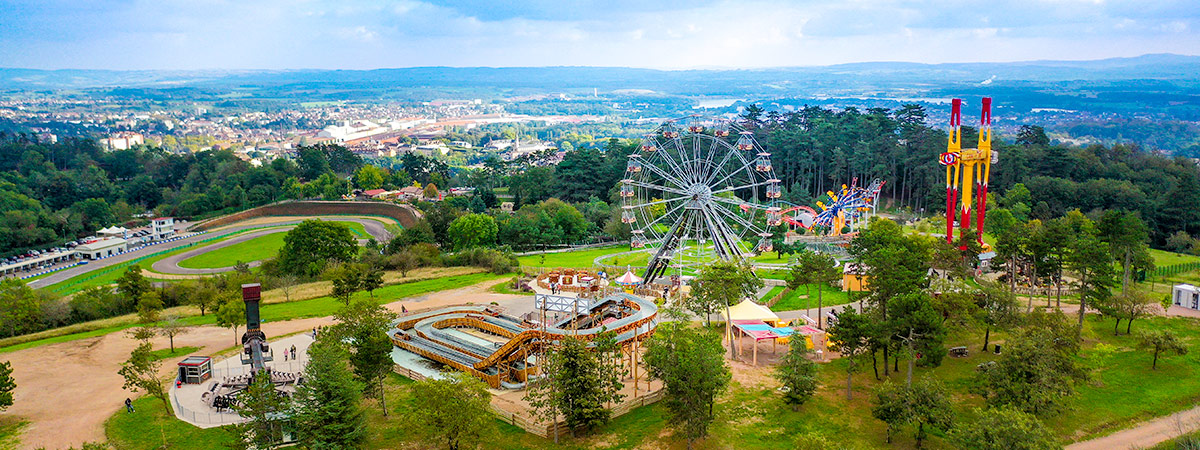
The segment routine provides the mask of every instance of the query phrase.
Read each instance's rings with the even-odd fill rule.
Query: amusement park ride
[[[947,208],[946,217],[946,241],[952,244],[954,240],[955,204],[961,199],[961,210],[958,217],[960,225],[960,239],[971,232],[971,210],[973,201],[977,207],[975,232],[978,242],[986,248],[982,238],[985,220],[988,183],[991,165],[998,161],[998,153],[991,149],[991,97],[984,97],[982,101],[982,109],[977,148],[961,149],[961,99],[952,99],[951,129],[947,151],[939,156],[939,161],[946,169]]]
[[[836,192],[828,191],[829,203],[817,202],[819,212],[811,207],[791,204],[782,200],[782,182],[774,174],[770,154],[759,145],[752,132],[731,121],[720,119],[704,119],[695,116],[665,122],[642,140],[640,150],[630,155],[625,178],[621,183],[622,221],[631,227],[631,248],[647,250],[651,255],[643,276],[642,284],[650,284],[670,267],[681,269],[716,260],[738,260],[754,254],[773,251],[771,228],[786,224],[792,228],[819,229],[838,242],[849,240],[844,230],[852,233],[874,212],[883,181],[876,180],[866,187],[857,186],[856,181]]]

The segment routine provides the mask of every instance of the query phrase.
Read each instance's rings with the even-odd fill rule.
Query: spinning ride
[[[625,178],[621,183],[620,194],[623,200],[622,221],[632,228],[631,247],[648,249],[651,255],[642,280],[643,284],[651,283],[669,267],[689,267],[718,259],[738,260],[754,252],[766,252],[772,250],[771,235],[764,224],[771,200],[781,197],[782,188],[773,171],[770,155],[759,146],[752,133],[734,122],[720,119],[702,119],[694,117],[665,122],[644,138],[638,151],[630,155]]]

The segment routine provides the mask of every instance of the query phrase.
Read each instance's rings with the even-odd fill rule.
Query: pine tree
[[[347,364],[348,355],[344,349],[330,340],[319,340],[308,348],[309,361],[304,373],[305,383],[297,389],[293,415],[299,442],[306,447],[316,449],[355,448],[366,438],[365,416],[360,404],[361,396],[361,387],[353,378]]]

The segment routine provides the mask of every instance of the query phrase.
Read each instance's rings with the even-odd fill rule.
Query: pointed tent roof
[[[728,312],[734,321],[741,320],[778,321],[780,318],[766,306],[758,304],[748,299],[740,303],[729,308]],[[720,316],[725,317],[726,311],[720,311]]]
[[[630,271],[628,271],[616,280],[616,283],[620,285],[634,285],[642,282],[642,278],[637,276]]]

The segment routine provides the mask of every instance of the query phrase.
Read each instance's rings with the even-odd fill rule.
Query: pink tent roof
[[[616,283],[622,285],[632,285],[640,283],[642,280],[642,278],[635,275],[630,271],[627,271],[626,273],[616,280]]]

